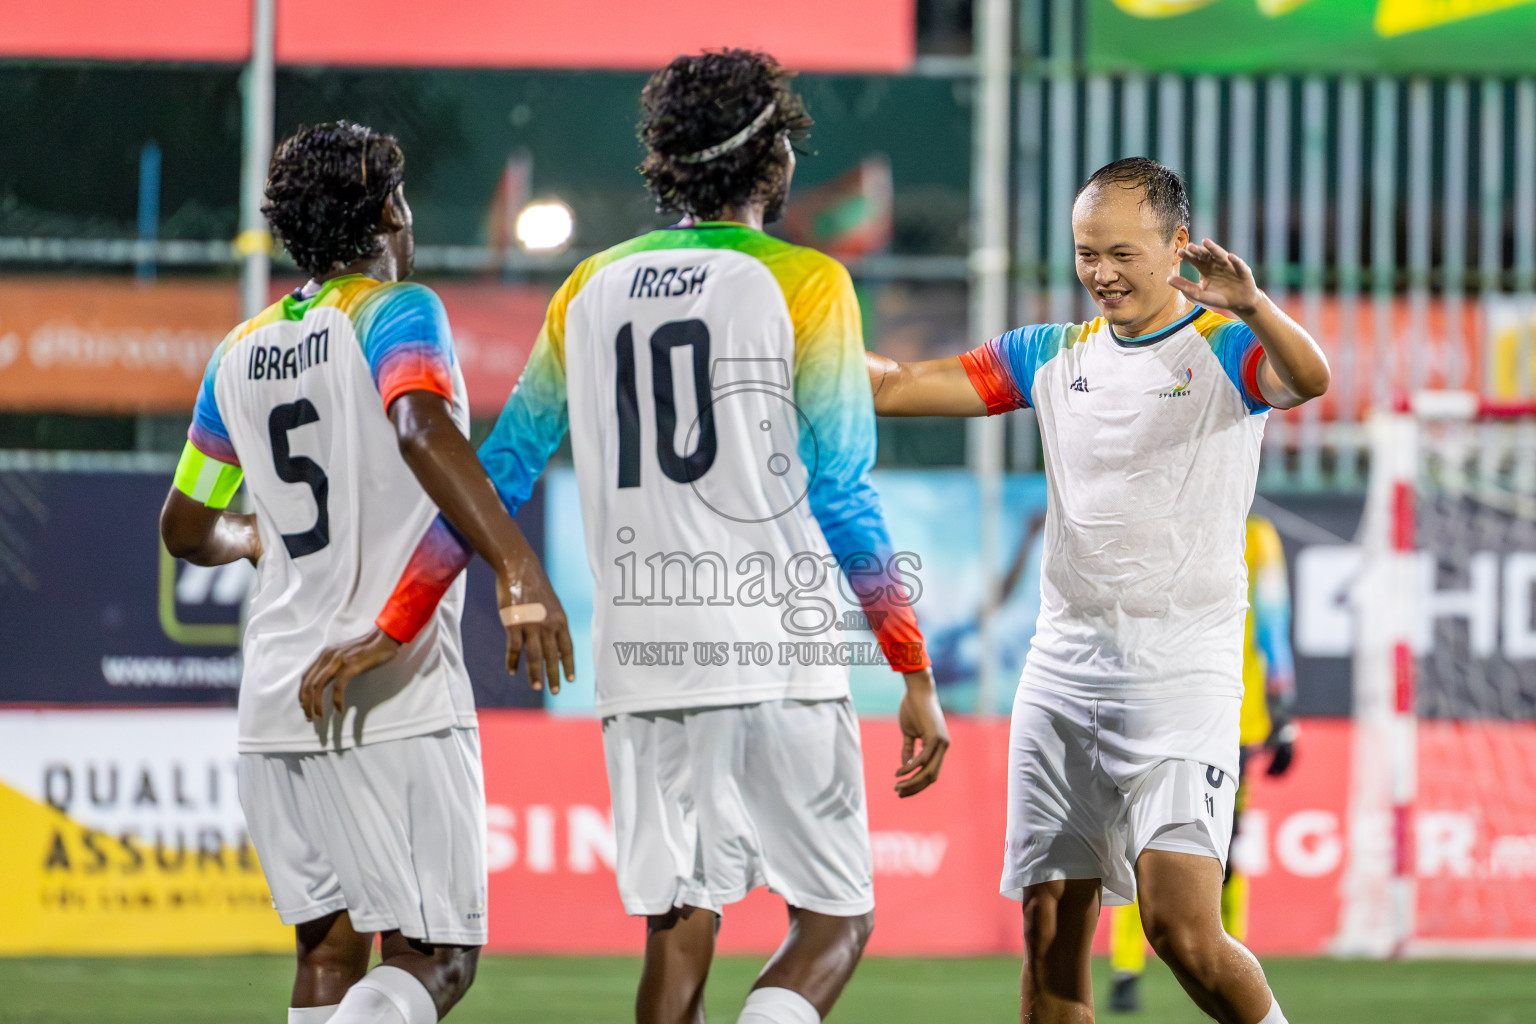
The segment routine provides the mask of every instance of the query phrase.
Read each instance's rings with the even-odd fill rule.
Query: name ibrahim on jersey
[[[487,939],[484,801],[477,724],[459,633],[465,536],[498,567],[498,577],[554,601],[541,574],[506,577],[514,558],[532,559],[468,446],[468,400],[442,303],[428,288],[396,280],[410,273],[411,217],[403,195],[403,154],[394,139],[341,121],[303,129],[274,152],[265,213],[311,281],[231,332],[210,359],[196,402],[189,438],[161,524],[172,552],[207,565],[249,556],[259,567],[244,637],[238,716],[240,798],[280,919],[298,927],[298,968],[289,1020],[433,1022],[462,996],[473,976],[476,950]],[[318,695],[301,707],[309,666],[329,645],[367,632],[386,653],[350,691],[338,676],[332,714]],[[222,514],[244,477],[255,516]],[[383,932],[384,965],[367,972],[374,931]],[[453,493],[477,477],[485,494],[482,505]]]

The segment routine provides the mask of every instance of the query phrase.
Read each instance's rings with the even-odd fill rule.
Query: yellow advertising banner
[[[176,954],[291,950],[293,933],[278,918],[240,812],[235,779],[235,722],[233,708],[119,711],[0,711],[0,878],[0,955],[75,954]]]
[[[1375,22],[1377,30],[1384,37],[1431,28],[1513,7],[1529,4],[1534,0],[1379,0]]]
[[[1085,63],[1094,71],[1181,71],[1198,74],[1309,73],[1529,74],[1533,65],[1529,46],[1523,45],[1536,29],[1536,0],[1089,0],[1085,16]]]

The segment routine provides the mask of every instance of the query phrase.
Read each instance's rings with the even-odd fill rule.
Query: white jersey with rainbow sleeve
[[[339,749],[477,724],[459,633],[463,583],[453,581],[468,557],[402,458],[386,410],[395,398],[409,391],[428,390],[449,400],[458,427],[468,434],[467,398],[442,303],[428,288],[352,275],[285,298],[231,332],[212,357],[200,389],[178,487],[216,507],[233,491],[231,466],[242,469],[264,549],[245,630],[238,716],[241,752],[266,753]],[[302,672],[326,646],[355,639],[376,624],[405,643],[395,660],[358,678],[347,691],[347,712],[307,723],[297,701]]]
[[[1021,681],[1085,698],[1137,699],[1199,695],[1241,696],[1246,592],[1245,521],[1255,490],[1267,406],[1258,392],[1257,373],[1263,350],[1248,326],[1199,307],[1151,336],[1123,340],[1103,318],[1076,325],[1036,325],[1012,331],[960,357],[990,414],[1028,405],[1037,412],[1048,482],[1040,615]]]
[[[912,604],[917,594],[892,547],[869,473],[875,456],[875,429],[857,300],[847,271],[831,258],[738,224],[708,223],[651,232],[584,261],[556,293],[524,374],[480,454],[506,505],[519,506],[569,426],[594,589],[595,707],[600,715],[748,704],[780,699],[827,700],[848,695],[848,660],[863,652],[905,671],[928,665]],[[860,607],[878,642],[844,630],[838,590]]]

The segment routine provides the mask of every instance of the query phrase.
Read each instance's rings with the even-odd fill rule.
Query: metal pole
[[[1322,315],[1326,265],[1327,153],[1328,95],[1325,81],[1318,75],[1304,80],[1302,109],[1303,133],[1301,192],[1301,255],[1303,324],[1316,338],[1324,338]],[[1316,490],[1321,484],[1321,403],[1313,402],[1303,407],[1300,416],[1298,472],[1303,487]]]
[[[979,344],[1007,330],[1007,293],[1009,273],[1008,225],[1009,120],[1012,37],[1010,27],[1010,0],[983,0],[978,5],[974,29],[977,82],[975,105],[970,311],[972,343]],[[1001,419],[983,418],[968,422],[968,460],[978,482],[979,540],[982,591],[978,614],[980,647],[976,711],[981,714],[990,714],[1000,680],[993,620],[998,600],[1004,425]]]
[[[1467,258],[1467,213],[1471,198],[1468,192],[1468,143],[1470,131],[1470,89],[1466,79],[1456,78],[1446,83],[1443,127],[1440,136],[1443,145],[1441,239],[1441,300],[1444,311],[1444,355],[1442,366],[1446,387],[1458,388],[1468,387],[1469,361],[1465,346],[1462,320],[1465,301],[1465,282]]]
[[[159,144],[152,140],[143,143],[140,154],[137,229],[141,255],[137,263],[137,277],[145,282],[156,278],[156,267],[152,252],[153,243],[158,239],[160,211],[162,154]]]
[[[252,0],[253,26],[251,56],[243,77],[243,154],[239,234],[234,244],[241,257],[241,309],[243,318],[253,317],[268,305],[271,235],[260,209],[273,145],[274,95],[274,50],[275,0]]]
[[[1373,96],[1375,105],[1372,153],[1371,223],[1372,227],[1371,253],[1374,332],[1373,339],[1373,408],[1383,411],[1388,410],[1393,389],[1402,386],[1394,337],[1394,298],[1396,289],[1399,161],[1398,157],[1399,87],[1394,79],[1382,75],[1374,81]]]
[[[1018,30],[1020,71],[1016,87],[1017,101],[1015,137],[1016,181],[1013,265],[1014,323],[1029,323],[1043,319],[1041,237],[1045,182],[1043,149],[1045,128],[1044,106],[1045,92],[1040,70],[1045,9],[1043,0],[1021,0],[1018,9]],[[1008,418],[1009,468],[1015,472],[1035,472],[1038,434],[1033,412],[1019,411]]]
[[[1518,81],[1516,87],[1516,114],[1514,140],[1516,153],[1514,190],[1515,194],[1515,292],[1527,296],[1536,286],[1536,80],[1526,78]]]
[[[1364,126],[1363,87],[1360,78],[1348,75],[1339,81],[1337,136],[1336,140],[1337,192],[1335,215],[1337,286],[1339,309],[1337,320],[1337,391],[1335,423],[1336,484],[1345,490],[1358,488],[1360,436],[1358,425],[1360,386],[1356,366],[1358,357],[1356,340],[1361,338],[1360,303],[1363,214],[1363,136]]]
[[[1049,286],[1048,315],[1052,322],[1070,322],[1077,319],[1080,289],[1075,274],[1070,218],[1075,191],[1080,182],[1078,155],[1079,131],[1076,76],[1073,72],[1075,0],[1052,0],[1049,66],[1050,99],[1048,136],[1049,168],[1046,237],[1046,262]]]
[[[1427,370],[1430,365],[1438,372],[1442,365],[1443,339],[1430,335],[1429,319],[1432,260],[1432,148],[1434,144],[1431,81],[1417,77],[1409,86],[1407,223],[1410,330],[1409,342],[1414,349],[1412,359],[1405,350],[1398,353],[1399,366],[1406,362],[1406,386],[1411,392],[1425,387],[1430,379]]]
[[[1205,238],[1219,239],[1223,237],[1218,224],[1218,194],[1219,190],[1221,129],[1220,116],[1220,83],[1214,76],[1202,75],[1194,80],[1194,114],[1190,128],[1191,146],[1189,180],[1193,199],[1193,222],[1189,227],[1194,240]]]
[[[1290,256],[1292,196],[1291,173],[1291,80],[1282,75],[1272,75],[1267,80],[1265,90],[1265,171],[1263,207],[1263,266],[1264,286],[1269,295],[1283,306],[1290,305]],[[1285,461],[1291,426],[1284,417],[1270,418],[1265,430],[1261,468],[1261,484],[1266,488],[1283,487],[1291,481]]]

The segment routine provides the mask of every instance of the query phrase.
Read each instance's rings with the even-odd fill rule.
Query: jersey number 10
[[[678,483],[692,483],[708,473],[717,455],[717,437],[709,382],[710,337],[707,325],[697,318],[660,324],[649,338],[656,423],[656,453],[663,475]],[[616,389],[619,451],[618,488],[633,488],[641,485],[640,424],[633,330],[631,322],[621,326],[616,339],[617,374]],[[697,441],[692,452],[681,456],[675,449],[677,418],[672,361],[672,350],[687,346],[691,351],[693,387],[698,414]]]

